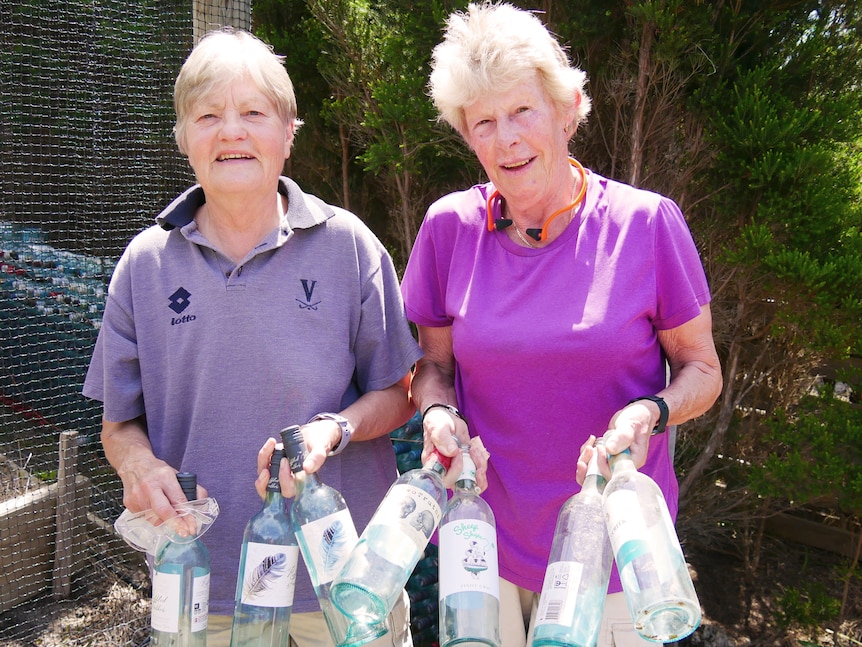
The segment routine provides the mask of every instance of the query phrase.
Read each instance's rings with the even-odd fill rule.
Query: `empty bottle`
[[[279,467],[284,454],[282,446],[277,444],[270,461],[270,476],[262,509],[250,519],[244,531],[237,585],[230,647],[288,647],[290,643],[289,629],[299,551],[296,539],[280,488]]]
[[[152,588],[151,629],[150,644],[154,647],[205,647],[208,611],[210,570],[210,559],[208,550],[200,539],[185,537],[175,533],[169,535],[157,549],[154,560]],[[196,474],[184,472],[176,475],[187,500],[192,501],[196,499]]]
[[[552,546],[539,601],[532,643],[535,647],[554,646],[594,647],[597,643],[613,560],[602,504],[602,494],[607,480],[599,472],[597,460],[598,452],[593,452],[582,488],[579,492],[567,500],[559,513]],[[601,438],[596,441],[597,446],[604,444]]]
[[[496,527],[494,514],[487,502],[480,497],[475,474],[476,468],[469,454],[469,447],[463,447],[461,451],[463,468],[442,516],[439,534],[439,644],[443,647],[456,645],[501,647],[500,622],[499,582]]]
[[[604,488],[603,501],[608,531],[626,599],[635,629],[645,638],[657,642],[676,642],[694,632],[701,620],[701,609],[665,499],[657,484],[652,479],[635,468],[628,449],[609,458],[613,476]]]
[[[409,471],[399,477],[390,488],[363,533],[345,565],[333,582],[331,591],[333,601],[343,613],[359,621],[370,623],[382,621],[391,612],[407,581],[440,521],[447,498],[446,488],[441,480],[452,460],[434,451],[423,467]]]
[[[354,647],[365,644],[385,634],[388,630],[384,618],[377,622],[358,622],[342,614],[331,600],[331,587],[334,576],[340,571],[358,540],[357,533],[346,502],[338,491],[322,482],[316,473],[308,474],[302,468],[307,453],[304,438],[299,426],[294,425],[281,431],[284,449],[295,479],[296,495],[291,506],[290,517],[308,571],[332,638],[337,647]]]

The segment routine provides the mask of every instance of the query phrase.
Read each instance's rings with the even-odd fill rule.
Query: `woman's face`
[[[293,125],[282,120],[273,102],[249,79],[238,79],[218,87],[216,91],[202,98],[190,112],[185,130],[184,149],[197,179],[209,199],[219,194],[233,194],[259,191],[272,192],[276,190],[278,178],[282,171],[285,159],[289,157],[294,132]]]
[[[537,72],[510,91],[492,93],[464,108],[466,130],[463,134],[468,145],[473,149],[489,178],[513,208],[527,210],[553,204],[560,186],[571,187],[571,182],[562,175],[570,173],[567,161],[569,133],[564,130],[571,117],[561,114],[546,92]]]

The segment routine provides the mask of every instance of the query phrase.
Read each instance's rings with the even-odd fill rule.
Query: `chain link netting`
[[[185,160],[178,154],[173,137],[172,83],[195,39],[208,29],[225,25],[250,27],[249,2],[172,0],[88,1],[13,0],[0,3],[0,293],[0,645],[139,645],[146,639],[149,616],[146,572],[141,555],[131,552],[113,535],[111,525],[122,510],[120,482],[105,460],[99,442],[100,406],[81,397],[80,391],[100,322],[108,281],[119,254],[132,236],[150,224],[156,212],[193,180]],[[69,449],[61,462],[61,438]]]

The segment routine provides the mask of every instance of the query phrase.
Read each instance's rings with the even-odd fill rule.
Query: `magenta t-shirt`
[[[591,435],[603,435],[613,414],[634,397],[659,392],[666,384],[666,363],[655,332],[676,327],[696,317],[711,298],[704,270],[684,217],[673,200],[589,173],[586,199],[565,232],[543,249],[517,246],[505,232],[487,231],[486,200],[494,186],[481,185],[443,197],[430,207],[416,240],[401,286],[409,320],[427,327],[451,326],[456,367],[455,386],[459,406],[468,419],[471,435],[480,435],[490,454],[487,489],[483,495],[495,512],[498,529],[500,576],[521,587],[540,592],[559,511],[566,500],[580,489],[575,478],[580,445]],[[678,494],[668,434],[652,437],[645,471],[659,483],[675,519]],[[622,590],[614,571],[610,592]],[[494,216],[499,218],[499,201],[495,201]]]

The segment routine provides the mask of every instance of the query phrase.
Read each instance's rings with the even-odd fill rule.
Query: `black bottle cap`
[[[285,455],[289,460],[291,471],[295,473],[302,470],[302,464],[306,456],[306,450],[304,438],[299,425],[293,425],[281,430],[280,434],[283,442]]]
[[[189,472],[179,472],[177,476],[178,481],[188,501],[193,501],[197,499],[197,494],[196,490],[197,484],[196,474]]]

